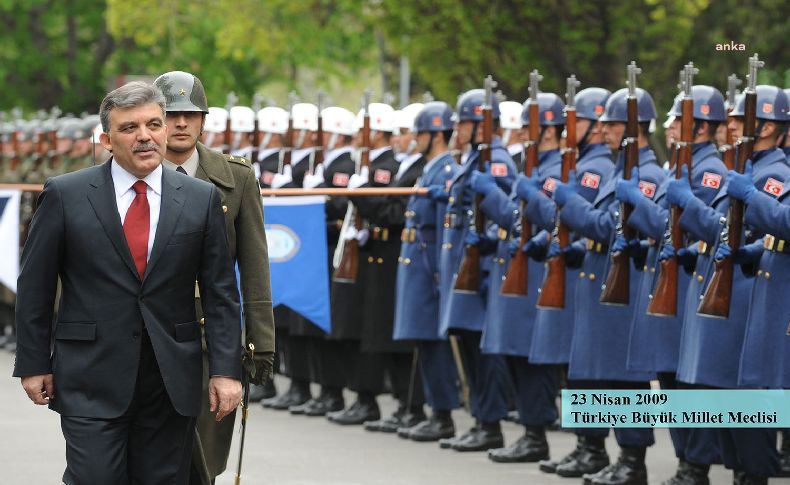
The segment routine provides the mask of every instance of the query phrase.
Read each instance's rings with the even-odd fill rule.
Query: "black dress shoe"
[[[782,443],[780,453],[780,472],[775,476],[780,477],[790,477],[790,438],[788,438],[783,435]]]
[[[408,438],[417,442],[429,442],[438,441],[444,439],[451,439],[455,434],[455,430],[453,421],[448,412],[447,416],[438,416],[435,414],[412,427],[408,428],[402,428],[398,430],[399,436]],[[402,429],[406,429],[406,436],[403,436]]]
[[[594,475],[584,475],[585,483],[588,479],[592,485],[647,485],[647,472],[644,460],[646,449],[645,447],[621,447],[621,452],[616,462],[604,468]]]
[[[266,408],[278,410],[286,410],[293,406],[298,406],[308,401],[311,397],[308,391],[300,386],[296,386],[292,385],[286,393],[280,396],[274,398],[263,400],[262,405]]]
[[[574,477],[576,478],[594,474],[600,471],[610,464],[610,460],[605,448],[605,438],[601,437],[596,437],[578,436],[576,449],[560,461],[557,465],[555,471],[556,474],[563,477]],[[588,485],[591,483],[588,479],[584,485]]]
[[[488,450],[488,458],[494,462],[503,463],[532,462],[548,459],[549,455],[549,449],[545,434],[545,429],[541,427],[526,427],[525,434],[518,440],[509,447]]]
[[[365,423],[365,429],[369,431],[377,431],[387,433],[395,433],[401,428],[410,428],[427,419],[422,409],[416,410],[412,412],[399,408],[393,415],[385,419]]]
[[[331,414],[330,421],[342,425],[360,425],[368,421],[375,421],[380,419],[380,411],[378,406],[375,402],[369,403],[363,403],[357,402],[349,408],[336,414]]]
[[[317,400],[311,405],[305,404],[303,415],[314,417],[323,416],[330,412],[337,412],[344,409],[344,401],[342,396],[325,396],[324,398]]]
[[[289,413],[293,415],[301,415],[305,414],[305,408],[308,406],[314,406],[320,404],[320,398],[312,398],[307,401],[301,404],[293,405],[288,408]]]
[[[708,474],[710,466],[708,465],[700,465],[687,462],[680,459],[676,475],[661,483],[664,485],[710,485]]]
[[[741,471],[734,471],[734,478],[733,485],[768,485],[768,477],[761,477],[750,475],[745,472]]]
[[[441,449],[451,449],[456,442],[467,439],[470,435],[478,431],[478,426],[476,423],[470,430],[463,434],[459,436],[444,438],[439,440],[439,445]]]
[[[464,438],[453,443],[452,448],[457,451],[463,452],[486,451],[493,448],[502,448],[504,445],[504,439],[501,430],[500,424],[498,423],[483,424],[478,427],[477,431],[468,435]]]
[[[563,465],[565,465],[575,460],[579,452],[578,447],[570,453],[564,457],[558,460],[547,459],[539,461],[539,470],[545,473],[556,473],[557,467]]]

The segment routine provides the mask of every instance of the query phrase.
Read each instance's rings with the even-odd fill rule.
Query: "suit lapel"
[[[180,178],[166,169],[162,171],[162,188],[160,212],[153,246],[146,269],[145,276],[149,275],[160,257],[166,245],[173,233],[180,215],[183,208],[186,197],[182,190],[182,184],[178,179]]]
[[[132,258],[121,223],[118,211],[114,188],[110,171],[111,160],[103,164],[94,180],[90,182],[87,197],[99,221],[118,254],[136,279],[139,278],[136,267]]]

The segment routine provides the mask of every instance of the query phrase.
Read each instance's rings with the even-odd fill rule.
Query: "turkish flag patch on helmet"
[[[582,186],[594,189],[598,189],[600,182],[600,175],[595,174],[590,172],[585,172],[582,177],[581,184]]]
[[[708,172],[704,172],[702,182],[702,186],[715,189],[719,189],[721,182],[721,175],[714,173]]]
[[[507,176],[507,165],[504,163],[491,163],[491,174],[495,177],[502,177]]]
[[[545,181],[543,185],[543,190],[547,192],[552,193],[555,191],[557,185],[557,181],[553,178],[552,177],[548,177]]]
[[[777,197],[782,194],[785,185],[781,182],[769,177],[764,185],[763,190],[769,194]]]
[[[652,199],[655,194],[656,190],[656,184],[650,182],[644,181],[639,181],[639,187],[642,193],[648,198]]]
[[[374,182],[382,184],[389,184],[391,179],[391,172],[387,170],[377,169],[374,173],[374,179],[373,177]]]
[[[347,187],[350,179],[349,175],[345,173],[336,173],[333,175],[332,184],[335,186],[343,187]]]

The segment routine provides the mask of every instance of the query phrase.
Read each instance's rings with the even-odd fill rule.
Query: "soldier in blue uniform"
[[[769,373],[761,374],[766,370],[753,372],[748,356],[742,364],[741,356],[753,355],[750,346],[759,339],[760,325],[749,329],[749,338],[745,339],[750,308],[750,296],[755,285],[755,276],[763,249],[762,232],[758,226],[746,228],[743,246],[733,256],[734,261],[740,264],[741,270],[735,270],[729,316],[724,320],[695,313],[700,298],[690,298],[694,294],[701,295],[706,287],[705,274],[711,275],[710,247],[717,243],[722,230],[722,216],[727,213],[730,198],[722,190],[709,207],[693,195],[687,182],[682,179],[670,183],[667,194],[669,202],[685,209],[680,220],[682,228],[703,241],[697,263],[697,273],[689,286],[689,296],[682,332],[677,377],[679,381],[698,388],[719,388],[756,387]],[[787,106],[787,97],[777,88],[770,86],[757,86],[757,128],[750,177],[756,190],[775,198],[783,192],[784,182],[790,175],[790,168],[781,150],[775,148],[787,115],[778,110]],[[778,454],[775,448],[775,430],[763,429],[733,429],[717,428],[717,434],[725,466],[735,470],[735,484],[767,484],[767,478],[778,471]],[[741,94],[730,116],[729,128],[737,139],[743,132],[744,98]],[[730,247],[719,243],[714,258],[722,258],[730,253]],[[763,360],[767,353],[766,349],[757,349]]]
[[[448,184],[458,168],[449,151],[448,144],[453,131],[452,110],[445,102],[428,102],[415,117],[414,128],[418,150],[428,161],[417,184],[430,190],[427,197],[411,196],[405,212],[406,223],[401,238],[401,253],[398,259],[395,318],[393,335],[395,340],[417,341],[418,363],[426,400],[432,410],[431,417],[413,426],[399,428],[398,435],[417,441],[436,441],[454,436],[455,432],[451,411],[459,406],[459,394],[455,384],[456,371],[450,346],[446,338],[439,336],[439,264],[441,236],[448,196]]]
[[[509,447],[489,450],[489,458],[496,462],[535,462],[548,458],[549,450],[545,429],[557,419],[555,400],[559,378],[559,368],[553,365],[538,365],[531,362],[530,347],[536,310],[537,286],[542,281],[543,269],[542,259],[548,247],[549,233],[541,230],[524,248],[534,257],[529,262],[529,277],[532,284],[527,296],[502,295],[500,291],[509,264],[512,243],[508,235],[512,233],[513,243],[518,243],[519,235],[515,234],[516,223],[520,218],[515,190],[508,194],[497,186],[494,175],[474,171],[471,180],[472,189],[483,197],[481,208],[489,219],[499,227],[499,239],[492,263],[486,315],[481,344],[482,354],[503,355],[515,388],[515,400],[520,422],[525,428],[525,434]],[[553,190],[553,185],[560,177],[562,157],[558,148],[565,121],[564,106],[560,98],[554,93],[538,93],[535,101],[539,107],[540,135],[537,141],[538,159],[533,176],[548,194]],[[534,100],[527,100],[522,111],[522,123],[528,127],[528,105]]]
[[[643,196],[636,178],[629,181],[622,180],[617,183],[615,196],[618,200],[632,204],[635,208],[628,223],[653,241],[665,241],[659,252],[658,243],[650,246],[632,324],[628,360],[629,369],[656,373],[662,389],[677,389],[676,373],[681,329],[685,307],[680,303],[675,316],[649,315],[647,311],[661,261],[675,255],[674,247],[665,237],[669,216],[669,204],[665,196],[671,177],[659,187],[653,200]],[[719,124],[726,119],[723,96],[716,88],[703,85],[694,85],[691,90],[694,124],[692,130],[693,141],[692,152],[691,184],[693,195],[706,205],[710,204],[719,192],[726,174],[726,167],[719,158],[717,148],[712,142]],[[670,485],[685,483],[707,483],[707,475],[711,461],[703,455],[702,460],[686,457],[686,447],[694,449],[698,446],[712,446],[716,439],[712,430],[694,432],[695,442],[689,444],[690,428],[669,428],[679,465],[675,477],[663,483]],[[684,96],[682,92],[676,97],[671,109],[667,114],[670,120],[668,129],[680,134],[681,106]],[[691,270],[678,272],[677,295],[687,295]],[[684,167],[683,178],[688,179],[688,173]],[[686,257],[687,249],[681,256]]]
[[[649,381],[654,377],[654,373],[629,370],[626,364],[630,326],[635,305],[625,306],[602,305],[599,301],[601,286],[608,263],[610,247],[612,252],[627,251],[633,258],[630,270],[630,301],[635,302],[643,267],[642,240],[626,241],[620,236],[615,236],[619,205],[614,196],[616,181],[622,177],[625,154],[621,152],[618,158],[615,175],[600,190],[595,200],[591,203],[577,193],[575,180],[567,184],[558,183],[554,195],[555,202],[561,207],[560,217],[572,229],[589,240],[585,266],[589,270],[578,274],[575,327],[569,362],[569,388],[624,389],[649,389]],[[585,475],[585,482],[597,485],[632,484],[647,484],[647,474],[644,461],[646,448],[654,443],[652,429],[615,428],[615,433],[621,452],[617,461],[594,474]],[[637,88],[639,165],[638,176],[644,196],[652,198],[666,176],[648,145],[650,126],[655,120],[656,114],[652,99],[646,91]],[[627,89],[622,89],[609,96],[601,119],[604,123],[603,136],[610,148],[617,149],[621,147],[625,134]],[[601,430],[602,436],[608,434],[608,430]]]
[[[480,354],[480,339],[483,326],[489,273],[491,269],[492,258],[483,256],[490,255],[494,248],[491,240],[470,230],[474,193],[470,186],[470,174],[477,169],[480,153],[476,145],[481,141],[484,97],[484,89],[475,89],[462,94],[457,105],[457,146],[471,145],[472,151],[452,179],[445,218],[440,265],[440,318],[439,335],[443,337],[450,333],[457,334],[470,388],[470,406],[477,423],[471,430],[458,438],[440,441],[441,446],[459,451],[482,451],[503,446],[500,422],[507,414],[506,392],[507,374],[504,360],[501,356]],[[460,265],[465,244],[478,244],[481,251],[481,288],[476,294],[470,294],[453,291],[455,277]],[[515,179],[515,164],[497,136],[493,138],[491,150],[492,161],[486,169],[493,175],[498,186],[509,193]],[[499,110],[498,101],[494,97],[492,104],[494,131],[498,131]]]

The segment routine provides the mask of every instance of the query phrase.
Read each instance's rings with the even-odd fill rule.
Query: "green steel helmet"
[[[181,71],[172,71],[161,75],[154,81],[154,85],[160,89],[166,98],[166,112],[199,112],[208,113],[208,104],[204,88],[200,80],[195,76],[189,73]]]

